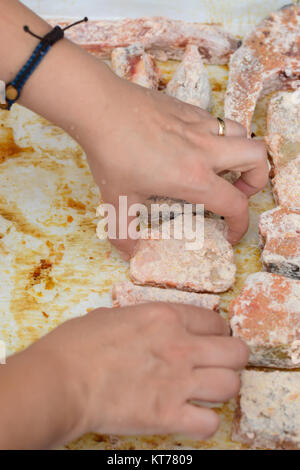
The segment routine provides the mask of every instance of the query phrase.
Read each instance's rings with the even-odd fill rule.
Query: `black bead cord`
[[[17,74],[13,81],[6,85],[6,104],[0,105],[2,109],[10,110],[11,106],[16,102],[20,95],[22,89],[29,78],[50,49],[55,43],[64,38],[64,31],[81,23],[89,21],[86,16],[83,20],[77,21],[69,25],[62,29],[60,26],[56,26],[48,33],[43,37],[41,37],[32,32],[26,24],[23,28],[25,32],[40,40],[39,43],[26,63]]]

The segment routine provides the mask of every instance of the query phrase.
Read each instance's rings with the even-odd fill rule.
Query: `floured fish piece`
[[[300,368],[300,281],[294,280],[275,274],[259,272],[249,276],[239,296],[230,305],[230,324],[234,336],[243,339],[250,348],[249,364],[255,366],[283,368],[289,369]]]
[[[152,302],[168,302],[186,304],[197,306],[217,311],[219,306],[219,297],[216,295],[181,291],[174,289],[168,289],[146,286],[139,286],[126,281],[114,285],[112,293],[113,307],[120,307],[138,304]]]
[[[111,56],[112,68],[117,75],[141,86],[151,89],[157,89],[159,84],[159,71],[152,56],[148,53],[144,52],[143,46],[139,44],[134,44],[127,47],[118,47],[113,50]]]
[[[267,116],[267,126],[268,136],[279,134],[287,140],[291,142],[300,142],[300,88],[293,92],[282,92],[278,93],[271,98],[269,102]]]
[[[259,221],[259,230],[263,249],[261,257],[264,269],[269,272],[281,274],[291,278],[300,279],[300,211],[296,212],[285,208],[278,207],[262,214]]]
[[[279,205],[296,209],[300,208],[300,124],[300,89],[291,93],[285,92],[279,93],[270,100],[268,108],[267,119],[267,125],[268,135],[265,139],[272,164],[271,176],[274,196]]]
[[[255,107],[258,99],[271,92],[279,89],[296,88],[300,86],[300,8],[294,5],[290,5],[285,8],[275,12],[265,19],[251,32],[245,38],[241,47],[231,56],[229,78],[225,101],[225,117],[241,123],[247,130],[249,137],[251,133],[251,122]]]
[[[272,165],[270,175],[273,188],[273,194],[276,201],[280,206],[291,208],[295,210],[300,210],[300,142],[291,142],[277,134],[265,138],[268,147],[268,151]]]
[[[246,444],[252,448],[271,449],[294,450],[300,450],[300,372],[278,371],[273,371],[267,372],[252,370],[243,370],[241,377],[241,389],[232,429],[232,440]]]
[[[167,94],[187,103],[194,105],[206,110],[210,110],[212,103],[211,89],[208,74],[203,64],[203,61],[200,54],[199,55],[198,47],[194,45],[188,45],[184,54],[183,59],[176,71],[173,77],[168,84],[166,90]]]
[[[177,219],[161,224],[161,230],[154,230],[151,234],[141,233],[142,238],[138,241],[136,252],[130,262],[130,272],[133,282],[142,285],[149,285],[176,288],[182,290],[198,292],[223,292],[227,290],[234,284],[236,269],[232,247],[225,238],[226,227],[224,221],[213,219],[205,219],[204,226],[204,237],[202,248],[196,249],[187,249],[187,242],[192,242],[184,236],[180,239],[174,239],[174,224]],[[170,239],[163,239],[163,231],[166,224],[170,224]],[[203,218],[199,223],[203,226]]]
[[[141,43],[144,48],[160,60],[175,59],[181,59],[186,46],[191,43],[196,45],[205,62],[212,64],[227,64],[230,56],[241,43],[238,39],[215,24],[206,24],[187,22],[160,17],[144,17],[144,18],[113,20],[94,20],[79,25],[66,31],[66,37],[82,46],[90,52],[102,58],[109,58],[113,49],[117,47],[126,47],[132,44]],[[69,21],[50,18],[48,22],[54,26],[58,24],[62,27],[69,25]]]

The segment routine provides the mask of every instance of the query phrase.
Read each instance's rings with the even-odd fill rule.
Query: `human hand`
[[[128,205],[135,203],[143,203],[152,194],[182,199],[195,203],[204,204],[206,209],[225,217],[228,224],[228,239],[233,244],[239,241],[248,228],[248,197],[254,194],[264,187],[268,180],[268,170],[266,150],[262,142],[246,139],[246,131],[241,125],[230,120],[226,120],[226,137],[218,136],[218,121],[204,110],[181,102],[158,92],[139,87],[117,77],[113,76],[107,85],[107,102],[105,108],[105,119],[99,127],[94,119],[87,139],[83,139],[82,145],[86,149],[95,179],[100,187],[104,202],[113,204],[118,209],[118,195],[128,195]],[[132,253],[135,242],[128,238],[124,240],[112,240],[124,257]],[[242,172],[241,178],[233,185],[220,176],[229,169]]]
[[[58,366],[66,380],[65,388],[69,389],[69,397],[64,406],[72,407],[72,422],[77,423],[67,438],[72,438],[89,431],[104,433],[125,434],[182,433],[198,439],[205,439],[216,432],[219,425],[219,418],[213,410],[192,405],[189,400],[224,402],[237,395],[240,385],[238,370],[246,365],[248,358],[248,348],[240,339],[228,337],[229,331],[225,321],[215,312],[187,305],[155,303],[116,309],[99,309],[83,317],[68,321],[32,346],[31,354],[46,357],[54,352],[59,359]]]

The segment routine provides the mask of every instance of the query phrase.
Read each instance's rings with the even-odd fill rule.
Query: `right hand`
[[[68,321],[29,348],[44,357],[54,351],[59,353],[58,367],[63,367],[70,392],[68,403],[77,415],[71,434],[65,436],[67,440],[89,431],[113,434],[153,434],[182,433],[197,439],[205,439],[215,433],[219,425],[219,418],[212,409],[192,405],[189,401],[224,402],[237,395],[240,387],[238,371],[248,363],[248,348],[240,339],[230,337],[227,323],[215,312],[193,306],[174,304],[153,303],[124,308],[108,309],[99,309],[82,317]]]
[[[119,206],[118,201],[119,195],[127,195],[128,205],[145,202],[150,195],[159,195],[205,205],[205,209],[224,217],[228,225],[228,240],[233,244],[237,243],[247,230],[249,221],[248,198],[263,188],[268,182],[268,167],[265,143],[246,138],[246,130],[238,123],[226,119],[226,137],[218,137],[218,120],[202,109],[179,101],[164,94],[135,85],[108,72],[100,62],[99,67],[99,85],[92,89],[98,90],[99,98],[93,93],[94,106],[86,106],[85,110],[80,109],[77,128],[81,129],[79,141],[86,152],[95,181],[99,185],[103,202],[112,204],[118,213]],[[126,260],[132,255],[136,241],[131,239],[128,234],[126,239],[120,238],[111,240]],[[241,177],[233,185],[220,176],[224,173],[232,170],[241,173]],[[106,96],[102,97],[104,88]],[[131,222],[128,216],[127,225]],[[83,117],[83,111],[88,114]]]

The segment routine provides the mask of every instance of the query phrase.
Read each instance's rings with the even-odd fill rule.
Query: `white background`
[[[63,16],[74,17],[83,16],[108,18],[129,17],[134,17],[151,15],[161,15],[184,20],[208,22],[222,22],[226,28],[234,33],[242,34],[250,28],[269,13],[290,2],[287,0],[149,0],[151,1],[143,0],[24,0],[24,3],[43,16]]]

